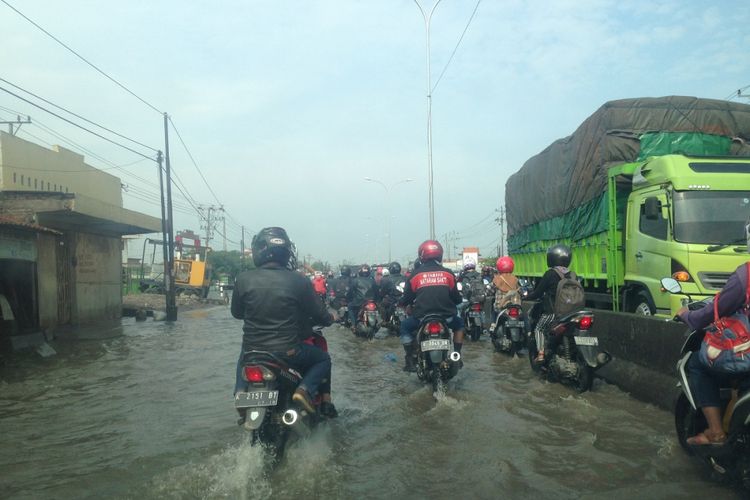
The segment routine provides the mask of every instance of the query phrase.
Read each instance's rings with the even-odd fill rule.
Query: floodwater
[[[177,323],[123,321],[122,335],[104,340],[55,342],[58,356],[44,360],[32,355],[16,357],[0,371],[0,497],[16,499],[65,498],[183,499],[196,498],[421,498],[734,498],[737,492],[711,482],[703,468],[687,459],[674,438],[671,414],[633,399],[615,387],[597,379],[593,392],[579,395],[564,386],[539,381],[531,372],[527,361],[493,353],[488,339],[464,346],[465,366],[443,395],[435,395],[412,374],[402,373],[403,354],[395,336],[366,342],[337,326],[325,329],[334,362],[333,392],[341,417],[317,428],[311,438],[291,444],[281,467],[266,477],[261,449],[250,447],[247,434],[237,425],[231,394],[242,324],[231,317],[226,306],[181,313]]]

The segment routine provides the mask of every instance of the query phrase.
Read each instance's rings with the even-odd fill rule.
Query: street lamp
[[[385,189],[386,193],[387,217],[388,250],[388,262],[391,263],[391,215],[390,190],[394,187],[401,184],[411,182],[415,179],[408,178],[398,181],[394,183],[389,186],[379,180],[365,176],[364,180],[366,181],[373,182],[378,184]]]
[[[426,37],[426,45],[427,51],[426,56],[427,80],[427,123],[428,157],[428,190],[430,239],[435,239],[434,209],[433,186],[432,145],[431,114],[431,96],[432,92],[431,79],[430,46],[430,27],[432,15],[441,0],[437,0],[430,11],[427,14],[417,0],[413,0],[420,10],[425,23]]]

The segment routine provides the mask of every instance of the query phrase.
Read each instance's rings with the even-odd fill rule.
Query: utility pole
[[[30,118],[28,115],[25,121],[21,119],[20,115],[17,115],[17,119],[14,121],[0,121],[0,124],[8,124],[8,131],[10,135],[14,136],[20,128],[22,124],[30,124],[31,122]],[[17,126],[14,131],[14,125],[18,125]]]
[[[499,210],[496,210],[496,212],[499,212],[499,216],[494,220],[499,224],[500,228],[500,242],[498,248],[498,256],[502,256],[505,255],[505,231],[504,227],[505,221],[505,211],[504,206],[501,206]]]
[[[167,215],[168,219],[167,228],[167,237],[168,259],[166,297],[166,321],[176,321],[177,317],[177,312],[174,275],[174,247],[173,216],[171,190],[171,167],[169,151],[168,128],[168,116],[165,111],[164,116],[165,144],[165,155],[166,191]]]
[[[167,244],[168,232],[167,228],[168,222],[166,216],[165,195],[164,190],[163,153],[160,151],[157,152],[157,161],[159,178],[161,209],[162,233],[162,243],[163,263],[164,269],[163,276],[165,292],[168,286],[168,282],[167,279],[169,262]]]
[[[240,244],[241,248],[241,262],[244,262],[245,256],[245,236],[244,230],[245,230],[244,226],[245,225],[241,226],[241,233],[242,235]]]
[[[223,251],[225,252],[227,251],[227,247],[226,226],[226,219],[223,206],[222,207],[221,205],[220,210],[222,213],[221,218],[223,226]]]

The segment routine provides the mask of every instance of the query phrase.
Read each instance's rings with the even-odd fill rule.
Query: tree
[[[255,267],[252,260],[248,258],[242,259],[239,251],[214,251],[209,254],[208,259],[209,263],[212,267],[214,276],[226,275],[231,283],[237,275],[241,272]]]

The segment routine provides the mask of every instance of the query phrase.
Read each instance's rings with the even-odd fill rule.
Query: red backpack
[[[714,370],[730,374],[736,374],[750,372],[750,321],[748,317],[750,310],[750,263],[745,265],[748,279],[744,304],[735,312],[727,316],[719,317],[718,308],[720,293],[715,296],[713,305],[714,309],[714,322],[706,329],[699,355],[703,363]]]

